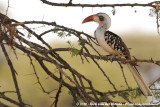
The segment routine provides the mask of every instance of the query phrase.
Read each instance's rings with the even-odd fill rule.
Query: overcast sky
[[[125,34],[125,32],[133,32],[148,33],[152,33],[157,34],[156,24],[156,20],[155,17],[151,17],[149,16],[150,10],[149,12],[150,7],[116,7],[116,14],[112,16],[112,12],[113,8],[83,8],[83,9],[79,7],[73,8],[75,7],[56,7],[43,4],[40,0],[10,0],[10,4],[9,13],[11,17],[16,19],[19,21],[39,20],[52,21],[56,21],[57,23],[58,24],[63,25],[67,27],[73,28],[80,31],[84,31],[84,32],[93,34],[93,33],[97,26],[97,24],[93,23],[81,24],[82,20],[86,17],[92,14],[94,14],[100,12],[104,12],[108,14],[111,17],[112,23],[110,30],[114,32],[119,32],[123,34]],[[73,0],[73,2],[77,3],[81,2],[82,3],[97,3],[101,4],[106,3],[134,3],[138,2],[143,3],[148,3],[154,0]],[[7,1],[9,0],[0,0],[1,5],[5,6],[6,9],[7,7]],[[69,0],[56,0],[59,2],[67,1]],[[137,11],[135,14],[135,10]]]

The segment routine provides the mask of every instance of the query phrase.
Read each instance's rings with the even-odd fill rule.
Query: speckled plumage
[[[120,37],[114,33],[110,31],[106,31],[104,35],[105,40],[107,44],[119,54],[122,56],[124,56],[128,59],[130,59],[130,55],[129,51],[127,47]]]

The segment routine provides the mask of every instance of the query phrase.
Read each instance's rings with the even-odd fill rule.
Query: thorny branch
[[[41,83],[38,75],[35,67],[33,63],[32,59],[30,55],[28,55],[28,56],[30,60],[30,62],[32,66],[34,73],[37,79],[37,82],[41,88],[44,93],[49,94],[53,91],[55,90],[49,91],[51,92],[46,91],[42,84]]]
[[[29,59],[31,64],[38,83],[40,86],[43,92],[49,94],[54,91],[47,92],[41,83],[40,78],[37,73],[32,59],[35,59],[39,64],[46,74],[59,83],[59,87],[55,90],[58,90],[56,95],[55,100],[51,106],[54,104],[55,107],[57,107],[58,102],[60,97],[60,93],[62,93],[62,86],[67,88],[70,92],[73,97],[75,103],[82,101],[87,103],[94,102],[109,102],[107,103],[120,102],[115,99],[111,99],[110,97],[115,97],[113,96],[117,95],[125,100],[121,103],[129,102],[133,102],[126,96],[127,92],[136,92],[137,94],[138,89],[130,89],[124,74],[123,69],[121,64],[130,63],[137,65],[138,62],[145,63],[152,63],[160,66],[160,60],[155,61],[152,58],[147,60],[145,59],[137,59],[135,58],[131,60],[127,60],[122,58],[116,57],[115,58],[108,56],[103,56],[96,50],[95,45],[97,45],[95,38],[83,32],[70,28],[56,24],[56,22],[36,21],[30,21],[20,22],[14,19],[11,19],[4,14],[0,13],[0,43],[3,51],[5,55],[12,72],[12,76],[14,79],[15,87],[19,102],[9,98],[4,93],[0,93],[0,98],[4,99],[9,102],[21,107],[26,106],[30,106],[23,103],[22,99],[16,78],[15,71],[12,63],[7,54],[5,47],[10,46],[14,49],[15,48],[19,50],[27,55]],[[97,90],[90,80],[80,73],[69,64],[58,52],[70,52],[74,55],[79,55],[84,63],[84,59],[89,63],[89,59],[91,59],[99,69],[109,83],[107,87],[113,86],[113,90],[104,92]],[[77,37],[81,43],[81,49],[77,49],[73,47],[67,48],[53,48],[42,38],[43,36],[53,32],[59,34],[56,32],[63,32],[58,35],[65,33],[64,32]],[[123,74],[124,80],[126,83],[128,88],[120,91],[117,87],[117,84],[114,83],[105,72],[100,65],[97,60],[111,61],[115,61],[119,62]],[[147,6],[155,8],[159,11],[156,6],[159,8],[159,2],[154,2],[146,4],[88,4],[74,4],[72,0],[67,3],[58,3],[50,2],[46,0],[39,0],[46,4],[54,6],[61,6],[86,7],[104,7],[127,6]],[[28,27],[28,25],[42,25],[49,30],[44,31],[39,35],[35,30]],[[25,34],[24,31],[26,31],[32,36],[36,37],[42,44],[38,44],[24,38]],[[52,72],[46,65],[46,63],[49,63],[57,69],[60,75],[59,77]],[[87,48],[91,48],[95,52],[94,54]],[[158,20],[157,22],[157,28],[159,28]],[[72,75],[70,75],[64,71],[68,72]],[[71,82],[67,82],[66,79],[70,81]],[[87,39],[82,38],[85,36]],[[4,103],[0,103],[1,106]],[[17,29],[20,27],[22,29]],[[64,80],[63,76],[66,78]]]
[[[153,60],[152,58],[148,59],[134,59],[128,60],[118,57],[106,56],[100,55],[102,56],[96,55],[95,55],[84,53],[80,53],[80,55],[82,55],[86,57],[90,57],[89,58],[93,57],[94,59],[107,61],[120,61],[122,63],[133,63],[134,64],[139,62],[144,63],[152,63],[160,66],[160,60]],[[60,51],[58,52],[63,51],[68,51],[71,49],[65,48],[56,48],[51,50],[48,52],[53,51],[57,52]],[[111,59],[112,57],[112,60]]]
[[[127,3],[123,4],[79,4],[81,3],[77,4],[71,2],[73,1],[71,0],[67,3],[61,3],[51,2],[47,0],[39,0],[41,1],[45,4],[53,6],[57,6],[68,7],[83,7],[81,8],[88,7],[110,7],[125,6],[132,6],[130,7],[137,6],[151,7],[155,7],[154,6],[152,3],[140,4],[136,3],[132,4]]]
[[[4,92],[0,92],[0,98],[5,100],[16,105],[21,107],[21,104],[20,103],[16,101],[11,98],[8,97],[4,94],[9,93],[17,93],[13,91],[6,91]],[[0,102],[0,107],[11,107],[9,106],[4,104]],[[25,104],[24,105],[30,106],[32,105]]]
[[[62,79],[62,73],[60,71],[59,75],[60,73],[60,77],[61,81],[59,87],[59,88],[56,95],[55,100],[52,105],[50,106],[52,107],[52,106],[54,103],[54,107],[57,107],[58,102],[62,88],[62,81],[63,77]]]
[[[19,88],[16,76],[16,74],[15,76],[16,72],[11,61],[5,48],[3,44],[1,44],[1,47],[3,52],[5,56],[9,66],[11,70],[12,75],[15,86],[18,98],[19,102],[21,107],[24,107],[24,104],[22,100]]]

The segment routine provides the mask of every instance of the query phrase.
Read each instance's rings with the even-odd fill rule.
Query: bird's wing
[[[114,50],[117,51],[117,54],[123,55],[127,58],[125,59],[130,59],[130,55],[129,51],[127,47],[123,41],[119,36],[114,33],[110,31],[106,31],[104,35],[105,40],[110,47]]]

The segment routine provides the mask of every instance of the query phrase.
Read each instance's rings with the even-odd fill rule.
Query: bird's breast
[[[95,31],[95,36],[98,43],[104,50],[110,54],[115,54],[116,52],[116,51],[112,49],[113,48],[109,46],[105,40],[104,33],[105,35],[104,31],[98,30]]]

